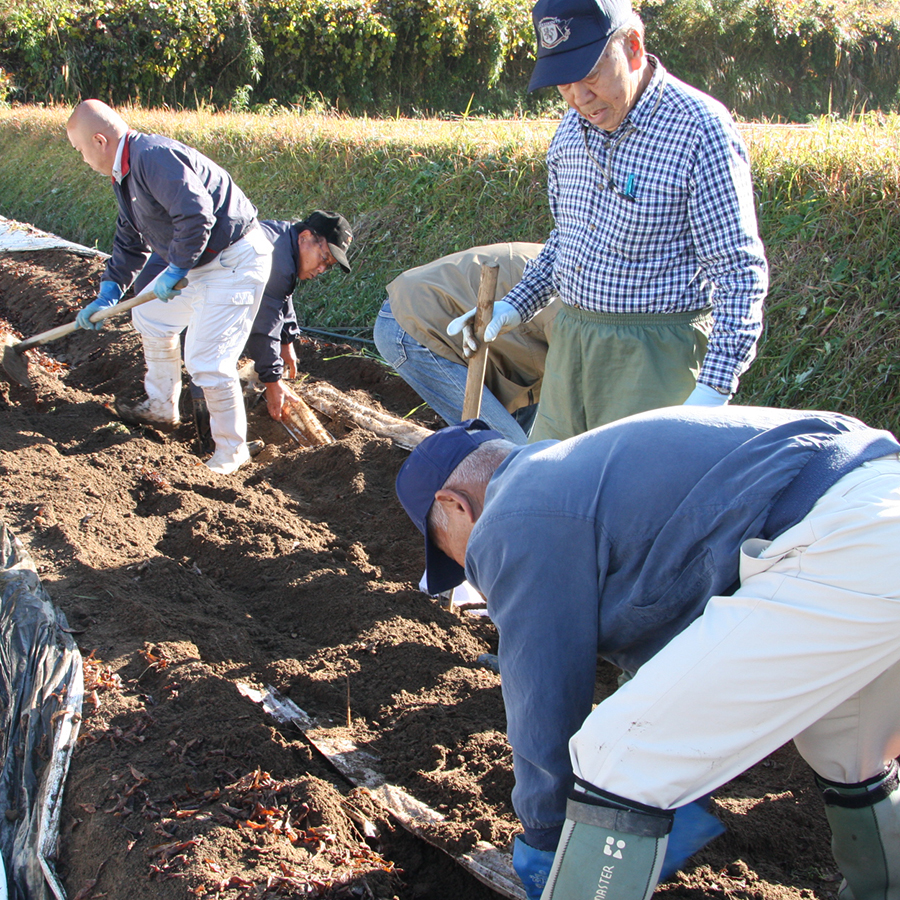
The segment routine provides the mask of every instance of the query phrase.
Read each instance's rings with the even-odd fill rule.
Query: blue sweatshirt
[[[488,613],[498,628],[502,686],[516,771],[513,803],[533,847],[555,846],[571,779],[567,742],[592,709],[597,654],[632,673],[702,613],[711,596],[731,593],[737,587],[740,543],[751,537],[771,539],[801,520],[832,483],[863,462],[900,450],[900,444],[890,433],[871,429],[852,417],[831,413],[730,406],[720,408],[676,407],[635,415],[562,442],[546,441],[514,449],[489,481],[483,511],[470,536],[466,555],[466,578],[488,598]]]

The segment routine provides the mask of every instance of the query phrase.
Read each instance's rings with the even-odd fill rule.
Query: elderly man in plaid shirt
[[[640,411],[681,404],[716,406],[727,403],[754,356],[768,283],[767,265],[757,226],[748,155],[729,114],[720,103],[670,75],[656,58],[645,52],[643,25],[626,0],[539,0],[532,12],[538,39],[538,60],[528,89],[555,85],[569,106],[548,151],[548,194],[555,226],[540,255],[529,264],[521,281],[496,306],[484,336],[487,341],[529,319],[558,292],[564,304],[557,317],[547,360],[539,411],[530,440],[562,439]],[[449,324],[451,333],[467,326],[469,313]]]

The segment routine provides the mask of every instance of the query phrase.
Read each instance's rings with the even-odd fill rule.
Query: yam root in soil
[[[318,382],[311,384],[303,384],[299,386],[300,393],[309,405],[334,419],[348,421],[377,435],[391,440],[400,446],[411,450],[432,433],[429,429],[379,411],[349,397],[326,382]]]
[[[288,385],[284,384],[284,390],[287,396],[282,412],[282,423],[288,432],[300,446],[305,447],[319,446],[334,442],[334,438],[324,427],[304,400],[293,391]]]

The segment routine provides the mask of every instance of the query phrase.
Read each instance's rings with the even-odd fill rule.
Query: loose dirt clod
[[[395,500],[392,483],[408,451],[342,417],[327,423],[336,441],[310,449],[299,448],[259,402],[249,410],[250,433],[267,444],[253,462],[234,476],[215,477],[193,453],[191,424],[169,435],[122,425],[107,407],[115,394],[139,395],[143,370],[139,340],[124,316],[95,333],[77,332],[56,343],[46,366],[32,363],[33,389],[0,382],[0,516],[27,546],[48,592],[65,614],[85,658],[86,694],[81,735],[66,787],[58,866],[69,896],[103,896],[109,900],[166,900],[304,897],[418,900],[488,900],[496,896],[440,852],[404,833],[367,793],[344,782],[292,727],[279,725],[237,690],[238,682],[274,688],[367,754],[384,776],[445,817],[428,839],[459,853],[483,839],[505,848],[518,829],[508,801],[513,782],[498,675],[478,664],[480,654],[496,652],[496,631],[487,619],[444,610],[416,589],[424,562],[421,537]],[[730,829],[660,892],[681,900],[719,893],[746,900],[832,900],[838,883],[819,798],[804,763],[786,746],[717,793],[716,810]],[[94,292],[102,263],[56,251],[0,257],[0,316],[7,329],[33,334],[68,320]],[[324,387],[365,399],[365,406],[400,420],[422,403],[397,376],[373,360],[299,344],[299,368]],[[615,689],[616,670],[600,666],[597,697]],[[420,408],[411,424],[422,432],[438,425],[437,418]]]

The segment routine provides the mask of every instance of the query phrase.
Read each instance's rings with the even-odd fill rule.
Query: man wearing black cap
[[[303,220],[296,222],[262,220],[260,226],[273,247],[271,272],[244,348],[244,353],[254,360],[256,371],[265,388],[268,411],[272,418],[280,421],[285,397],[282,379],[297,377],[296,359],[293,344],[300,333],[292,298],[298,282],[313,279],[337,265],[345,272],[351,271],[347,253],[353,236],[348,220],[337,213],[316,210]],[[201,452],[211,452],[213,448],[209,428],[209,416],[202,389],[191,382],[190,389]],[[137,294],[166,267],[163,259],[154,253],[134,283],[134,290]]]
[[[253,360],[261,382],[265,385],[268,410],[273,419],[280,420],[284,399],[282,380],[285,369],[288,378],[296,377],[296,358],[292,345],[299,333],[292,297],[298,281],[312,280],[337,264],[346,274],[351,271],[347,254],[353,236],[347,219],[335,213],[316,210],[300,223],[262,221],[262,226],[274,247],[272,271],[245,347],[245,353]]]
[[[626,0],[539,0],[532,12],[538,40],[538,58],[529,89],[555,85],[569,106],[548,151],[548,193],[555,226],[541,254],[527,267],[523,279],[496,305],[485,335],[487,341],[529,319],[557,292],[563,302],[548,355],[540,408],[530,439],[564,438],[639,411],[684,403],[709,406],[726,405],[754,356],[768,283],[767,265],[758,232],[747,152],[728,113],[720,103],[668,74],[658,59],[645,52],[643,25]]]
[[[645,412],[567,440],[514,446],[477,419],[446,428],[423,440],[397,474],[397,495],[425,539],[427,590],[435,595],[466,580],[484,595],[499,635],[498,655],[515,776],[512,802],[525,833],[514,841],[513,864],[532,900],[563,900],[648,900],[656,885],[723,829],[701,799],[790,740],[815,771],[833,836],[832,849],[852,900],[883,900],[900,895],[900,705],[900,589],[894,559],[900,538],[900,444],[894,436],[837,413],[738,407],[705,409],[684,406]],[[592,711],[597,654],[634,676]]]

